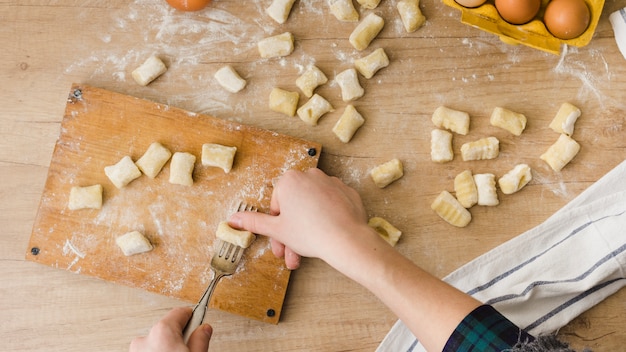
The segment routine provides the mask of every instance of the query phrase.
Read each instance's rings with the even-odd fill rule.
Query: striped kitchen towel
[[[506,317],[535,336],[556,331],[585,311],[626,285],[626,161],[624,161],[543,223],[482,255],[448,275],[443,280],[482,301],[492,305]],[[376,351],[426,351],[402,322],[398,320]]]
[[[609,16],[609,20],[612,26],[614,33],[614,37],[616,41],[618,48],[626,60],[626,8],[623,8],[614,12]]]

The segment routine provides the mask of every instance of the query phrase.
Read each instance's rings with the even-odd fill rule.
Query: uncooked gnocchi
[[[470,124],[470,118],[469,114],[465,112],[452,109],[444,106],[439,106],[434,112],[432,116],[432,121],[436,127],[440,128],[444,128],[456,133],[463,135],[465,135],[468,133]]]
[[[107,166],[104,169],[105,174],[115,186],[119,189],[123,188],[132,181],[137,178],[141,176],[141,172],[139,169],[129,156],[125,156],[117,163],[115,165]]]
[[[299,94],[296,92],[292,92],[288,91],[278,88],[273,88],[270,94],[269,101],[269,108],[274,111],[285,114],[289,116],[295,116],[296,111],[299,99]]]
[[[192,154],[183,152],[176,152],[172,157],[170,165],[170,169],[169,182],[173,184],[177,184],[187,186],[191,186],[193,183],[193,172],[195,164],[196,157]]]
[[[354,64],[357,71],[366,78],[368,79],[372,78],[377,71],[389,65],[389,60],[383,48],[378,48],[370,54],[366,56],[359,59],[355,60]]]
[[[414,32],[422,26],[426,22],[426,18],[422,13],[419,7],[419,0],[400,0],[397,4],[397,8],[400,15],[401,20],[406,31],[410,33]]]
[[[570,137],[564,134],[561,134],[556,142],[551,146],[548,149],[545,153],[540,156],[540,159],[544,160],[553,170],[558,172],[572,160],[576,156],[580,149],[580,145]]]
[[[576,121],[580,117],[581,113],[580,109],[575,106],[571,104],[566,102],[561,105],[556,115],[550,124],[549,127],[556,132],[564,134],[571,136],[574,131],[574,126]]]
[[[480,160],[495,159],[499,154],[499,140],[495,137],[486,137],[488,138],[483,138],[476,141],[465,143],[461,146],[461,151],[462,157],[464,161]]]
[[[89,209],[101,209],[102,205],[102,201],[103,187],[99,184],[94,185],[81,187],[72,187],[70,191],[68,207],[70,210]]]
[[[477,200],[477,204],[483,206],[495,206],[499,204],[499,201],[497,196],[495,176],[494,174],[487,173],[483,174],[474,174],[474,181],[476,185],[478,195]]]
[[[383,18],[373,13],[371,13],[363,19],[357,26],[353,31],[349,37],[349,41],[355,49],[359,50],[363,50],[367,48],[372,41],[379,33],[382,29],[384,25],[384,21]]]
[[[226,221],[223,221],[218,224],[218,227],[216,233],[216,237],[221,240],[227,242],[231,243],[243,248],[248,248],[252,243],[256,237],[253,233],[249,231],[233,229],[234,228],[230,227]]]
[[[379,4],[381,0],[357,0],[357,1],[363,8],[368,9],[372,9],[376,8]]]
[[[241,77],[232,66],[226,65],[218,70],[215,74],[214,77],[220,85],[228,91],[232,93],[236,93],[242,90],[246,85],[246,80]]]
[[[364,90],[361,86],[359,82],[356,70],[353,68],[345,70],[336,75],[335,79],[336,83],[340,86],[342,95],[342,100],[346,102],[351,101],[358,99],[364,95]]]
[[[339,20],[345,22],[356,22],[359,18],[359,14],[356,10],[353,5],[352,0],[330,0],[328,1],[331,13]]]
[[[116,243],[122,251],[125,256],[130,256],[151,251],[153,247],[149,240],[139,231],[132,231],[120,236],[115,239]]]
[[[257,45],[259,53],[262,58],[266,58],[283,57],[288,55],[292,53],[294,49],[294,37],[290,32],[286,32],[281,34],[263,39],[264,40],[259,41]]]
[[[431,205],[431,209],[444,220],[450,224],[457,227],[464,227],[468,225],[471,220],[471,213],[464,207],[460,204],[458,200],[447,191],[442,191]]]
[[[514,168],[498,179],[498,185],[504,194],[512,194],[520,190],[527,184],[532,180],[532,175],[530,167],[526,164],[517,164]]]
[[[326,76],[320,69],[313,65],[312,65],[299,77],[296,80],[296,85],[304,94],[308,99],[312,96],[315,89],[319,86],[326,83],[328,80]]]
[[[165,164],[170,158],[172,154],[169,150],[158,142],[155,142],[150,145],[145,153],[135,163],[140,170],[147,176],[152,179],[154,179],[162,169]]]
[[[495,107],[490,117],[490,124],[496,127],[504,129],[517,136],[520,136],[523,131],[526,127],[527,119],[523,114],[514,112],[500,107]]]
[[[266,13],[274,20],[278,23],[281,24],[285,23],[290,13],[295,0],[273,0],[269,7],[266,9]]]
[[[140,85],[145,86],[167,71],[166,65],[156,56],[151,56],[141,65],[132,71],[131,75],[136,82]]]
[[[297,113],[301,120],[307,124],[311,126],[316,126],[320,117],[327,113],[335,110],[328,101],[318,94],[314,94],[304,105],[297,109]]]
[[[454,180],[454,189],[456,197],[459,202],[462,206],[466,208],[470,208],[478,203],[478,192],[474,178],[470,170],[465,170],[457,175]]]
[[[385,163],[377,166],[371,170],[370,175],[374,182],[377,187],[382,188],[386,187],[393,182],[399,179],[403,176],[403,166],[399,159],[393,159]]]
[[[379,217],[373,217],[368,221],[368,225],[374,229],[384,240],[392,246],[396,245],[402,234],[401,231],[396,228],[383,218]]]
[[[348,143],[351,139],[357,130],[359,128],[363,125],[365,121],[361,114],[359,113],[353,105],[347,105],[342,115],[335,125],[332,130],[335,135],[344,143]]]
[[[233,163],[237,148],[213,143],[207,143],[202,145],[202,149],[201,162],[203,166],[216,167],[221,168],[225,173],[229,173],[232,169]]]
[[[447,162],[453,160],[454,156],[452,145],[452,140],[453,134],[447,131],[438,129],[431,130],[431,160],[435,162],[442,163]]]

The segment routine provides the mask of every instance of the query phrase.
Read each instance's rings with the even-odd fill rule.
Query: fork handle
[[[191,317],[183,330],[183,337],[185,344],[187,343],[191,334],[202,324],[208,305],[211,296],[214,290],[219,279],[225,275],[221,274],[215,274],[214,278],[212,279],[207,288],[203,294],[200,300],[193,309]]]

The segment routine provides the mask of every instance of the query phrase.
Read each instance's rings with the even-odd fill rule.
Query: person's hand
[[[341,255],[342,248],[373,232],[367,225],[367,215],[359,194],[336,177],[330,177],[317,168],[304,171],[288,171],[279,179],[273,191],[270,207],[270,214],[247,212],[239,212],[232,215],[229,222],[232,226],[270,237],[274,254],[285,257],[286,266],[291,269],[298,268],[300,261],[299,255],[320,258],[328,262],[334,255]]]
[[[212,333],[212,327],[207,324],[200,325],[190,336],[187,344],[184,343],[182,331],[190,318],[192,313],[192,309],[188,307],[175,308],[169,312],[159,321],[154,325],[147,336],[136,338],[131,342],[129,352],[207,352],[209,347],[209,343]]]

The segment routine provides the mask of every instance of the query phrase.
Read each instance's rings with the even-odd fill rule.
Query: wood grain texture
[[[0,298],[0,338],[6,351],[33,351],[45,346],[51,351],[127,351],[130,339],[146,333],[152,324],[170,309],[189,302],[36,264],[24,259],[72,83],[77,82],[214,117],[321,143],[324,147],[318,166],[359,190],[370,216],[383,216],[404,233],[396,249],[440,278],[507,240],[539,224],[626,158],[625,117],[626,61],[617,48],[607,15],[625,5],[607,0],[594,37],[589,45],[557,56],[524,47],[504,44],[498,38],[460,23],[460,13],[437,0],[419,1],[428,23],[413,34],[405,33],[396,15],[395,0],[383,0],[377,11],[387,23],[371,48],[384,47],[391,63],[369,80],[359,80],[367,93],[353,104],[366,120],[349,144],[340,143],[330,130],[343,111],[340,89],[331,80],[365,53],[356,52],[346,40],[355,24],[337,22],[327,10],[326,0],[296,1],[288,21],[280,27],[263,13],[270,0],[216,0],[206,11],[186,14],[170,10],[164,1],[9,1],[0,5],[0,40],[1,44],[0,87],[0,229]],[[206,319],[216,328],[211,345],[213,350],[266,351],[373,351],[397,319],[376,298],[317,259],[305,259],[302,268],[292,273],[278,326],[211,309]],[[502,198],[498,208],[472,208],[473,222],[465,229],[453,229],[430,211],[429,204],[442,189],[451,190],[454,175],[468,167],[475,171],[503,173],[517,162],[528,162],[535,171],[535,179],[520,193]],[[492,134],[502,138],[502,156],[492,162],[463,163],[458,156],[451,164],[434,165],[429,159],[430,116],[440,104],[469,112],[473,120],[467,138],[455,137],[455,152],[465,142]],[[620,351],[626,343],[625,289],[586,312],[559,332],[577,348],[588,346],[598,351]],[[315,128],[305,127],[299,120],[274,113],[266,105],[273,86],[296,91],[295,79],[313,62],[331,79],[316,91],[330,101],[337,110],[323,117]],[[579,106],[583,112],[573,137],[583,145],[580,154],[560,173],[553,173],[537,158],[557,137],[547,126],[563,100]],[[295,34],[295,53],[278,60],[260,60],[255,46],[259,39],[288,30]],[[526,131],[517,139],[488,126],[488,117],[495,105],[525,114],[529,119]],[[405,177],[385,189],[377,189],[368,177],[369,169],[396,156],[405,164]],[[168,72],[145,88],[135,84],[129,74],[151,54],[159,54],[169,67]],[[239,94],[227,94],[212,78],[214,71],[230,63],[249,83]]]

